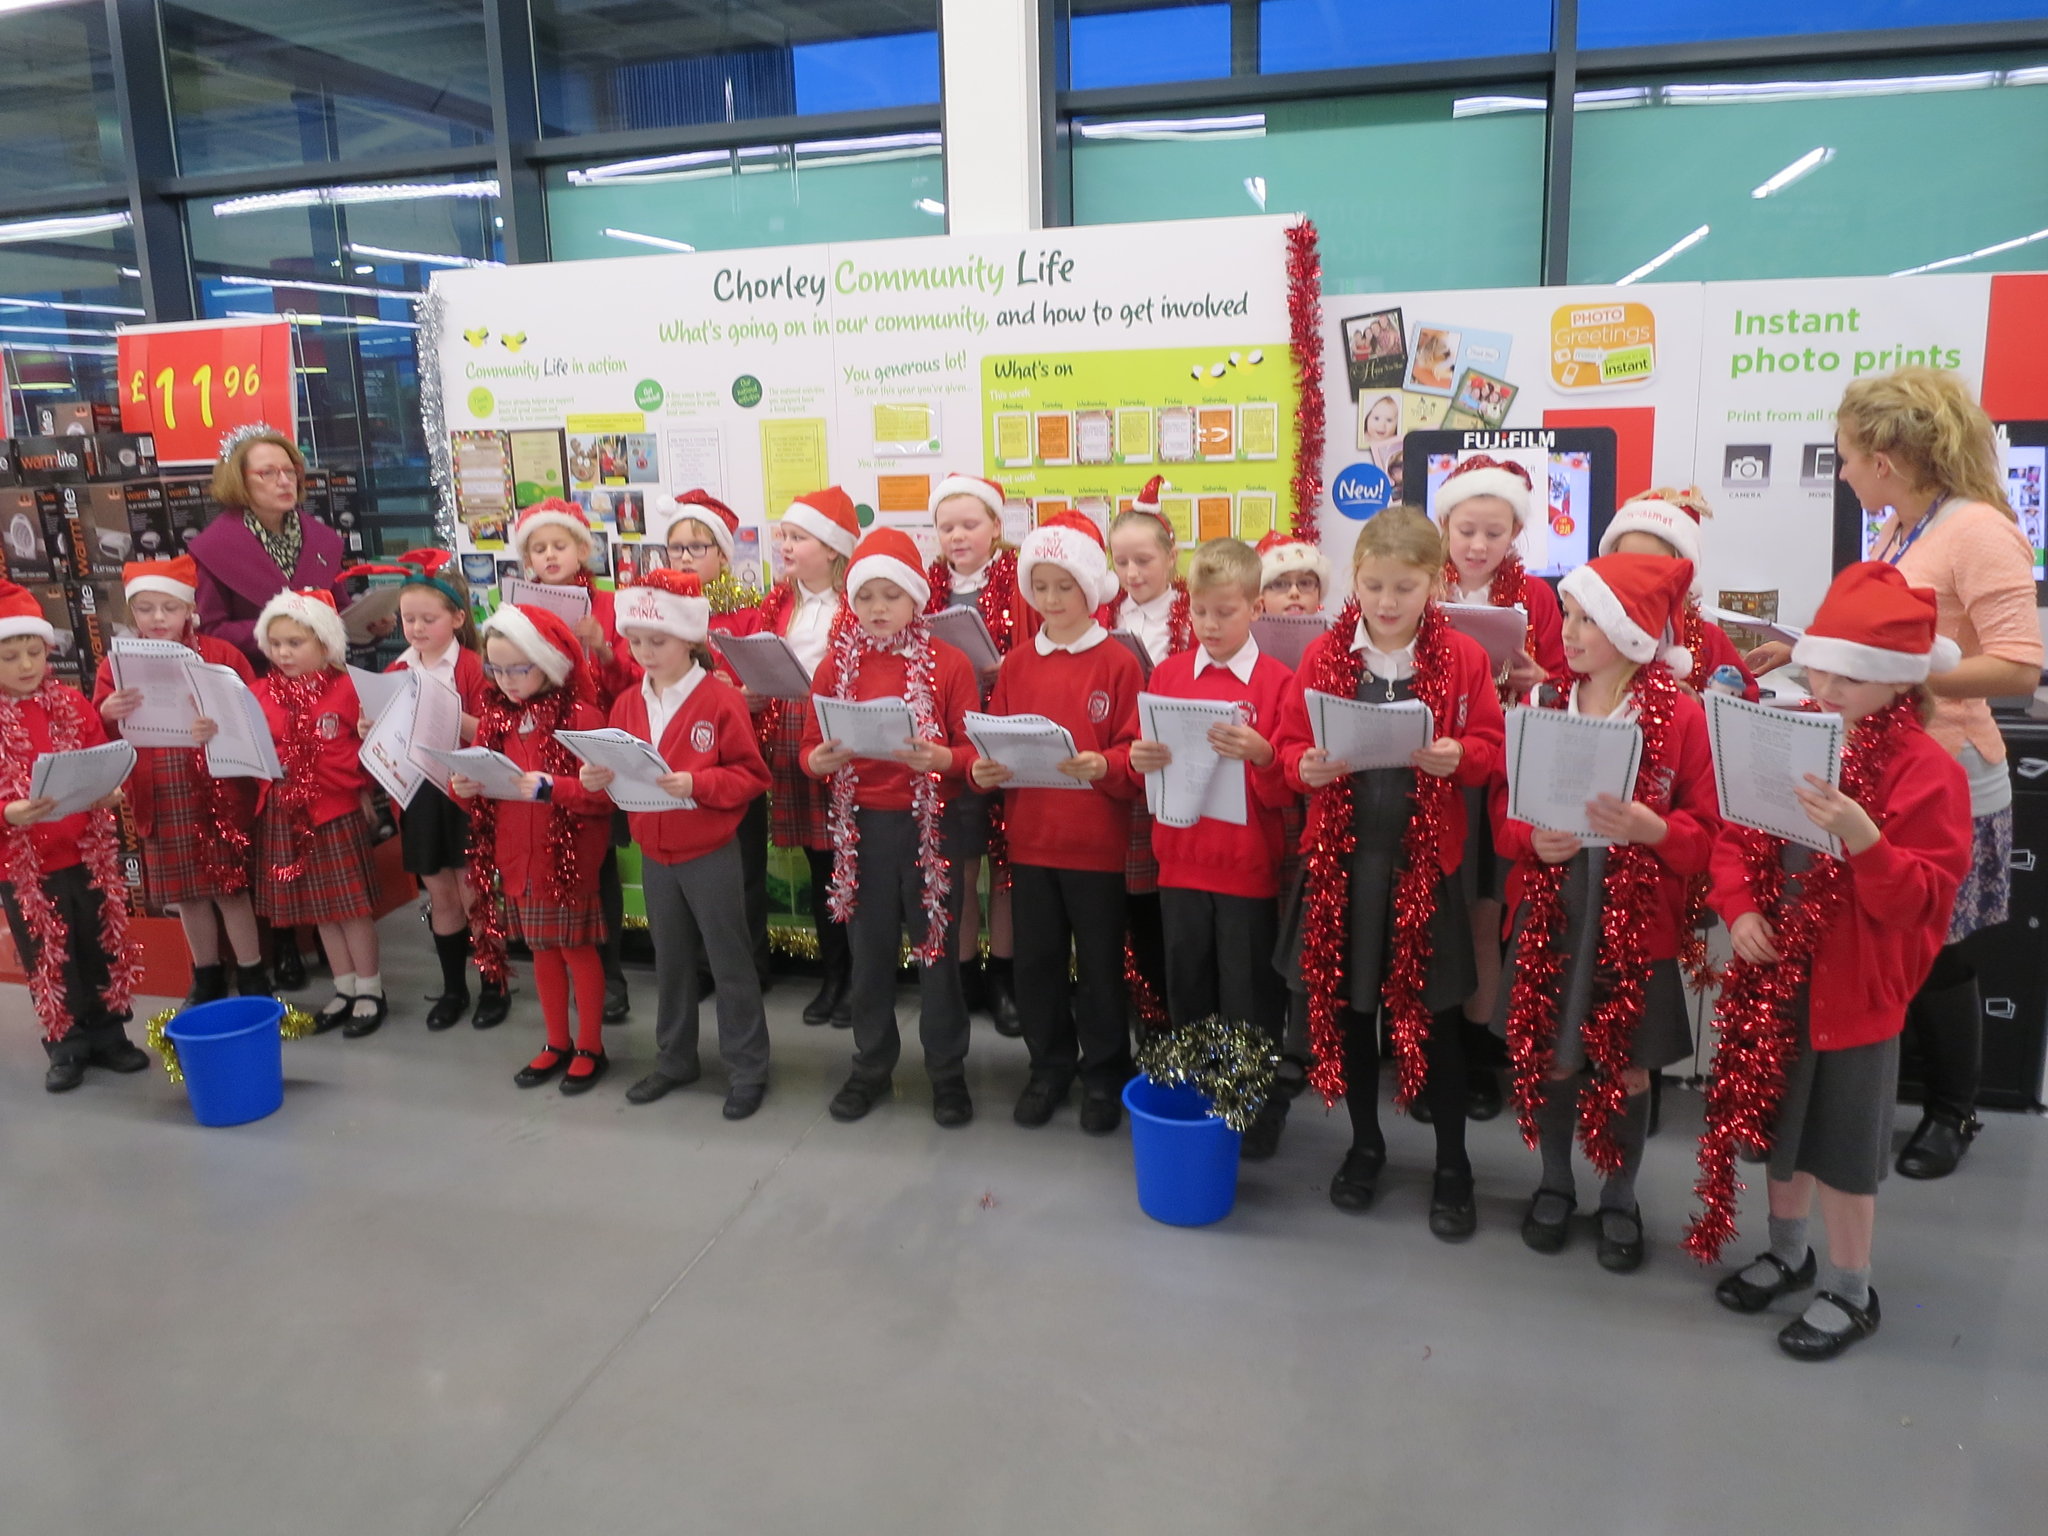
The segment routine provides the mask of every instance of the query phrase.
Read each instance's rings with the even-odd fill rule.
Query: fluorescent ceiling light
[[[1617,286],[1632,284],[1658,270],[1679,255],[1704,240],[1710,232],[1710,226],[1703,224],[1660,254],[1617,281]]]
[[[451,267],[478,268],[501,268],[505,263],[494,260],[380,247],[373,245],[349,242],[344,249],[354,254],[371,257]]]
[[[927,197],[915,199],[913,206],[918,210],[933,216],[944,218],[948,210],[943,202]]]
[[[1982,248],[1972,252],[1901,270],[1889,275],[1896,276],[1917,275],[1967,263],[1992,256],[2048,239],[2048,228],[2027,235]]]
[[[819,141],[802,141],[792,146],[799,155],[830,155],[868,153],[880,150],[924,150],[941,148],[941,137],[938,133],[921,132]]]
[[[1830,147],[1816,147],[1779,171],[1753,190],[1751,196],[1756,199],[1767,198],[1783,190],[1830,161],[1836,152]]]
[[[1619,87],[1574,92],[1574,108],[1578,111],[1614,109],[1649,105],[1652,99],[1652,91],[1646,87]]]
[[[144,316],[147,311],[138,307],[44,301],[10,297],[0,299],[0,306],[66,312]]]
[[[72,3],[72,0],[0,0],[0,14],[42,8],[55,4]]]
[[[1544,111],[1548,105],[1546,99],[1499,95],[1487,95],[1461,98],[1454,100],[1452,115],[1454,119],[1519,111]]]
[[[588,185],[613,180],[727,162],[732,151],[720,150],[688,152],[629,160],[569,171],[566,176],[572,185]]]
[[[129,227],[132,223],[132,213],[124,210],[82,215],[70,215],[0,223],[0,244],[7,244],[108,232]]]
[[[23,334],[112,338],[116,333],[106,330],[74,328],[57,326],[49,327],[0,322],[0,331],[14,332]]]
[[[1238,116],[1170,119],[1151,119],[1077,124],[1076,128],[1082,137],[1092,139],[1170,140],[1192,136],[1227,137],[1261,137],[1265,130],[1265,114],[1257,113]]]
[[[695,252],[696,247],[687,243],[663,237],[615,228],[607,227],[600,232],[605,236],[619,240],[642,244],[667,250],[689,253]]]
[[[1997,71],[1978,71],[1958,74],[1813,81],[1739,82],[1666,85],[1659,90],[1662,101],[1673,105],[1775,102],[1948,92],[1981,89],[2000,83]]]
[[[6,341],[0,341],[0,349],[21,353],[85,355],[113,357],[118,355],[117,347],[92,347]]]
[[[415,322],[346,315],[316,315],[293,312],[273,312],[238,310],[228,310],[223,313],[226,318],[249,318],[269,320],[284,319],[296,326],[318,326],[331,324],[378,328],[399,328],[417,330],[419,326]]]
[[[400,299],[410,301],[420,296],[418,290],[396,289],[288,278],[270,279],[230,274],[216,279],[223,284],[232,286],[303,290],[357,296]]]
[[[139,279],[141,275],[139,269],[124,266],[119,268],[119,274],[123,277],[134,279]]]
[[[1267,182],[1263,176],[1255,175],[1244,178],[1243,184],[1248,194],[1262,212],[1266,210]]]
[[[213,203],[210,211],[219,218],[298,207],[336,206],[412,200],[497,198],[500,183],[494,178],[464,182],[438,183],[378,183],[309,187],[237,197]]]

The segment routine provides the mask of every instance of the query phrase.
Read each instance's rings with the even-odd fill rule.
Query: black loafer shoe
[[[432,1032],[444,1031],[458,1023],[469,1010],[471,999],[466,990],[460,993],[445,993],[434,999],[425,1020],[426,1028]]]
[[[1037,1128],[1048,1124],[1055,1110],[1065,1101],[1072,1085],[1068,1079],[1034,1075],[1029,1079],[1014,1108],[1013,1121],[1021,1127]]]
[[[1714,1288],[1715,1299],[1725,1308],[1743,1314],[1755,1314],[1764,1311],[1778,1298],[1812,1286],[1817,1275],[1817,1260],[1814,1252],[1810,1247],[1801,1266],[1795,1272],[1777,1254],[1767,1251],[1759,1254],[1755,1262],[1769,1263],[1777,1272],[1777,1278],[1761,1287],[1743,1279],[1741,1270],[1725,1276]]]
[[[1562,1252],[1569,1238],[1571,1214],[1576,1210],[1576,1199],[1555,1191],[1540,1189],[1533,1196],[1521,1227],[1521,1235],[1525,1245],[1533,1251],[1547,1255],[1555,1255]],[[1565,1213],[1562,1219],[1552,1222],[1540,1220],[1537,1215],[1538,1206],[1547,1199],[1564,1201]]]
[[[932,1113],[935,1124],[943,1128],[959,1128],[968,1124],[973,1120],[974,1111],[970,1094],[964,1082],[955,1081],[934,1085]]]
[[[1272,1093],[1261,1107],[1257,1115],[1242,1136],[1240,1154],[1244,1161],[1267,1161],[1276,1154],[1287,1119],[1288,1100]]]
[[[1803,1316],[1790,1323],[1778,1334],[1778,1343],[1783,1352],[1796,1360],[1820,1361],[1834,1358],[1854,1343],[1876,1333],[1882,1320],[1878,1294],[1874,1288],[1870,1290],[1867,1308],[1859,1309],[1831,1291],[1817,1291],[1815,1299],[1829,1301],[1849,1318],[1849,1327],[1841,1332],[1828,1332],[1808,1323]]]
[[[1919,1180],[1941,1179],[1954,1172],[1982,1125],[1974,1115],[1960,1123],[1944,1115],[1929,1114],[1923,1118],[1897,1159],[1896,1169],[1903,1176]]]
[[[603,1025],[614,1025],[624,1022],[631,1014],[630,999],[626,985],[623,980],[611,980],[607,982],[602,1018]]]
[[[805,1006],[802,1012],[803,1024],[814,1027],[826,1025],[844,1002],[846,990],[846,978],[827,976],[822,982],[817,993]]]
[[[578,1048],[571,1052],[572,1058],[588,1061],[592,1064],[590,1071],[581,1074],[565,1073],[560,1082],[560,1092],[566,1096],[575,1096],[589,1091],[605,1074],[608,1068],[608,1059],[604,1051],[589,1051]]]
[[[375,996],[358,996],[352,1000],[342,1031],[345,1038],[361,1038],[377,1032],[388,1015],[388,1000],[382,993]],[[358,1011],[366,1004],[373,1005],[368,1013]]]
[[[1084,1091],[1078,1114],[1079,1128],[1090,1136],[1108,1136],[1120,1127],[1123,1117],[1122,1105],[1117,1090],[1091,1088]]]
[[[86,1064],[82,1059],[52,1060],[46,1070],[45,1083],[46,1091],[53,1094],[71,1091],[81,1085],[85,1079]]]
[[[1374,1200],[1377,1180],[1384,1166],[1386,1157],[1384,1149],[1371,1147],[1361,1148],[1354,1147],[1347,1153],[1330,1183],[1329,1194],[1332,1204],[1342,1210],[1355,1213],[1369,1209]]]
[[[355,999],[337,994],[313,1014],[313,1034],[323,1034],[343,1026],[347,1022]]]
[[[479,995],[471,1018],[472,1028],[479,1030],[486,1030],[502,1024],[510,1014],[510,999],[508,991],[485,988]]]
[[[150,1055],[127,1039],[123,1038],[114,1044],[95,1049],[91,1055],[91,1064],[121,1074],[132,1074],[146,1070],[150,1064]]]
[[[656,1102],[674,1089],[697,1082],[701,1075],[701,1068],[682,1075],[671,1075],[658,1070],[648,1073],[629,1088],[625,1096],[627,1103],[642,1105]]]
[[[828,1112],[835,1121],[850,1123],[864,1118],[872,1109],[877,1101],[890,1092],[890,1083],[875,1083],[851,1077],[829,1103]]]
[[[1604,1208],[1597,1213],[1599,1235],[1596,1250],[1596,1259],[1600,1267],[1613,1273],[1630,1273],[1641,1267],[1645,1256],[1645,1246],[1639,1207],[1633,1207],[1627,1212]]]
[[[752,1116],[761,1106],[765,1096],[766,1084],[737,1085],[730,1087],[722,1108],[722,1117],[729,1121],[738,1121]]]
[[[1457,1241],[1470,1237],[1476,1230],[1476,1208],[1473,1177],[1470,1171],[1438,1170],[1434,1173],[1428,1223],[1431,1233],[1442,1241]]]
[[[1467,1118],[1476,1122],[1489,1121],[1499,1116],[1503,1107],[1503,1095],[1498,1075],[1490,1069],[1472,1069],[1468,1074],[1467,1099]]]
[[[571,1054],[571,1049],[547,1046],[535,1058],[515,1074],[515,1085],[523,1089],[541,1085],[553,1079],[565,1068]]]

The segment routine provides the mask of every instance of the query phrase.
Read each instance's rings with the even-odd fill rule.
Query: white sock
[[[336,973],[333,979],[335,992],[337,996],[350,997],[356,995],[358,979],[354,973]]]
[[[354,977],[356,997],[382,998],[384,990],[380,973],[367,973]]]

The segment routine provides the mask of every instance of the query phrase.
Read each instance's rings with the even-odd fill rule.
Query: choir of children
[[[953,474],[931,496],[940,557],[928,565],[902,530],[862,531],[850,498],[835,486],[796,499],[776,528],[783,580],[755,605],[728,600],[737,516],[702,491],[670,503],[669,561],[571,625],[543,607],[502,605],[475,635],[468,590],[443,551],[399,557],[402,657],[461,695],[463,734],[520,769],[516,798],[459,774],[403,812],[404,865],[426,889],[443,986],[424,1023],[445,1029],[468,1010],[471,958],[485,977],[476,1026],[504,1018],[507,937],[532,950],[546,1043],[514,1080],[580,1094],[603,1075],[611,770],[577,763],[555,732],[610,725],[656,748],[672,803],[630,813],[659,978],[654,1067],[626,1095],[644,1105],[698,1079],[700,972],[714,984],[728,1120],[753,1114],[769,1081],[754,879],[772,783],[774,840],[807,850],[824,981],[804,1020],[851,1028],[852,1068],[829,1113],[855,1122],[889,1096],[901,1046],[894,1001],[905,936],[919,969],[919,1030],[937,1125],[973,1119],[965,1072],[981,858],[997,859],[987,994],[1000,1031],[1022,1030],[1030,1069],[1013,1120],[1042,1127],[1079,1082],[1081,1129],[1102,1136],[1119,1126],[1134,1015],[1155,983],[1174,1024],[1223,1013],[1285,1045],[1290,985],[1307,1017],[1312,1085],[1347,1104],[1353,1143],[1328,1186],[1335,1206],[1366,1210],[1387,1153],[1376,1107],[1383,1037],[1395,1061],[1395,1096],[1435,1129],[1430,1231],[1457,1240],[1478,1221],[1465,1123],[1487,1100],[1472,1069],[1477,1022],[1506,1039],[1519,1122],[1541,1165],[1521,1237],[1546,1255],[1566,1247],[1577,1202],[1575,1140],[1599,1172],[1597,1262],[1626,1273],[1645,1257],[1637,1192],[1652,1075],[1693,1051],[1677,961],[1706,879],[1736,949],[1723,1008],[1728,1041],[1774,1032],[1785,1057],[1761,1125],[1728,1107],[1755,1101],[1754,1056],[1725,1048],[1710,1087],[1695,1253],[1716,1255],[1731,1233],[1737,1143],[1769,1155],[1770,1247],[1715,1289],[1730,1310],[1755,1313],[1822,1278],[1814,1303],[1779,1338],[1795,1358],[1829,1358],[1879,1326],[1869,1275],[1876,1184],[1886,1168],[1902,1012],[1937,951],[1970,848],[1961,770],[1922,730],[1923,681],[1948,662],[1929,596],[1880,563],[1845,570],[1797,651],[1818,701],[1850,727],[1840,788],[1811,778],[1798,798],[1844,853],[1833,859],[1720,821],[1699,694],[1710,680],[1756,696],[1727,638],[1699,615],[1695,577],[1703,503],[1697,492],[1652,491],[1629,503],[1557,598],[1513,553],[1532,495],[1519,466],[1476,458],[1443,482],[1435,521],[1401,506],[1363,525],[1341,593],[1320,550],[1284,536],[1203,543],[1180,576],[1156,478],[1109,527],[1063,512],[1004,549],[1001,487]],[[195,1004],[234,991],[266,991],[256,919],[318,925],[336,983],[317,1024],[362,1037],[385,1022],[357,702],[326,593],[280,592],[255,624],[268,673],[193,629],[195,573],[183,559],[127,566],[123,582],[137,632],[236,668],[260,698],[284,776],[260,787],[207,774],[203,718],[191,746],[144,750],[127,788],[151,903],[177,909],[193,958]],[[30,593],[0,583],[0,776],[9,858],[0,894],[44,1024],[52,1092],[143,1061],[122,1030],[135,969],[105,806],[59,819],[27,789],[37,755],[105,741],[143,702],[103,665],[90,704],[47,676],[52,633]],[[1634,798],[1589,801],[1590,842],[1509,816],[1501,709],[1520,704],[1633,723],[1643,745]],[[1243,776],[1245,819],[1169,827],[1143,815],[1146,776],[1173,768],[1172,750],[1140,735],[1139,693],[1232,707],[1205,735],[1222,772]],[[705,644],[710,631],[782,635],[823,700],[900,706],[901,740],[842,742],[810,701],[754,698]],[[1403,766],[1354,769],[1319,743],[1320,698],[1426,704],[1433,727]],[[967,739],[975,709],[1042,718],[1072,738],[1062,788],[1026,782]],[[521,515],[512,542],[532,580],[588,586],[592,533],[578,508],[548,501]],[[1497,670],[1442,605],[1519,606],[1529,619],[1526,651]],[[1253,638],[1258,614],[1311,614],[1343,603],[1292,672]],[[977,605],[1001,660],[981,679],[926,615]],[[1247,1156],[1273,1155],[1287,1106],[1277,1094],[1245,1137]],[[1825,1265],[1806,1242],[1816,1190],[1827,1234]]]

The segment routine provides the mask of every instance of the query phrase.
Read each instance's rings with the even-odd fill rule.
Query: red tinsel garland
[[[1679,963],[1693,991],[1702,993],[1721,979],[1709,960],[1705,932],[1708,922],[1709,877],[1703,872],[1687,880],[1685,908],[1681,918]],[[1704,619],[1697,599],[1689,596],[1680,615],[1678,641],[1692,657],[1692,666],[1685,683],[1696,692],[1704,692],[1712,674],[1704,637]]]
[[[1650,964],[1640,939],[1658,897],[1658,859],[1651,848],[1623,843],[1609,849],[1600,903],[1593,1006],[1580,1026],[1591,1078],[1578,1103],[1580,1141],[1593,1165],[1605,1175],[1620,1169],[1623,1152],[1614,1136],[1614,1122],[1626,1107],[1625,1073],[1643,1012]],[[1519,936],[1507,1024],[1517,1115],[1526,1143],[1537,1145],[1536,1112],[1547,1093],[1564,1088],[1547,1080],[1554,1058],[1565,958],[1557,949],[1567,922],[1562,893],[1570,861],[1536,865],[1524,872],[1524,917]],[[1679,698],[1678,685],[1666,666],[1654,662],[1637,672],[1629,693],[1644,740],[1636,799],[1661,815],[1670,809],[1673,782],[1671,725]],[[1546,704],[1562,709],[1570,696],[1560,688]]]
[[[1426,1078],[1425,1049],[1431,1020],[1423,1000],[1432,953],[1431,931],[1440,880],[1439,854],[1456,792],[1449,777],[1416,772],[1412,810],[1402,840],[1402,868],[1391,895],[1392,943],[1379,1001],[1388,1015],[1399,1071],[1396,1104],[1405,1108],[1422,1092]],[[1340,1000],[1345,996],[1354,795],[1349,775],[1310,794],[1307,817],[1308,872],[1301,969],[1308,986],[1310,1036],[1314,1058],[1309,1080],[1329,1105],[1345,1092]],[[1355,698],[1363,663],[1348,641],[1362,619],[1354,598],[1305,660],[1304,687],[1346,698]],[[1415,639],[1414,688],[1440,726],[1452,719],[1450,630],[1433,602],[1426,609]],[[1370,1014],[1370,1000],[1353,997],[1351,1007]]]
[[[1290,342],[1297,387],[1295,464],[1291,481],[1293,508],[1290,532],[1311,545],[1318,542],[1318,510],[1323,490],[1321,470],[1325,446],[1324,362],[1321,299],[1322,273],[1316,226],[1305,217],[1287,230],[1287,275]]]
[[[43,888],[43,871],[32,828],[7,825],[5,831],[5,873],[26,926],[37,947],[36,961],[28,976],[28,989],[46,1041],[60,1041],[75,1023],[67,1006],[64,972],[70,949],[69,927]],[[100,946],[108,961],[109,976],[100,998],[110,1015],[125,1015],[141,977],[140,947],[130,939],[128,894],[119,863],[119,842],[111,809],[87,811],[78,843],[91,884],[101,895]],[[87,706],[82,696],[47,674],[35,692],[26,696],[0,695],[0,805],[27,798],[36,751],[29,736],[22,706],[34,702],[45,711],[53,750],[68,751],[82,748],[81,711]]]
[[[863,661],[869,654],[891,652],[904,657],[907,701],[918,741],[943,741],[945,732],[938,716],[932,632],[921,617],[887,641],[877,641],[857,624],[840,625],[833,637],[836,699],[854,701]],[[952,878],[943,848],[938,774],[907,769],[911,781],[914,818],[918,829],[926,939],[913,952],[920,965],[936,964],[946,952],[949,925],[947,903]],[[835,856],[827,908],[835,922],[848,922],[858,905],[859,831],[854,805],[859,772],[851,761],[831,774],[828,831]]]
[[[215,778],[210,771],[204,746],[182,753],[184,769],[196,786],[206,822],[199,852],[201,868],[209,885],[217,895],[235,895],[249,888],[250,873],[248,856],[251,842],[244,802],[231,780]],[[188,648],[200,652],[195,620],[189,619],[181,639]]]
[[[319,712],[316,707],[331,682],[332,667],[295,677],[272,672],[262,682],[286,716],[285,731],[276,744],[283,777],[268,788],[284,833],[282,858],[273,852],[266,874],[280,884],[293,884],[306,873],[305,854],[312,832],[312,807],[319,794],[318,762],[324,743],[319,731]]]
[[[764,632],[782,635],[795,602],[795,583],[792,578],[775,584],[761,599],[758,606]],[[765,751],[777,733],[787,701],[771,698],[763,710],[752,716],[758,742]]]
[[[1734,1170],[1741,1149],[1768,1155],[1788,1075],[1798,1058],[1796,1006],[1809,981],[1814,952],[1841,912],[1849,891],[1849,868],[1845,862],[1817,852],[1799,879],[1799,894],[1787,896],[1786,842],[1761,831],[1728,824],[1722,831],[1739,848],[1750,893],[1771,929],[1779,962],[1759,965],[1736,957],[1728,966],[1713,1022],[1718,1039],[1705,1099],[1706,1125],[1699,1142],[1700,1177],[1694,1189],[1704,1208],[1689,1226],[1682,1245],[1702,1264],[1712,1263],[1736,1234],[1736,1197],[1743,1187]],[[1840,785],[1843,793],[1868,809],[1903,735],[1920,728],[1917,701],[1908,695],[1858,724],[1844,747]]]
[[[1023,633],[1022,603],[1017,580],[1017,554],[1013,549],[998,548],[984,568],[984,581],[977,595],[977,607],[1000,655],[1006,656]],[[1002,796],[991,796],[988,811],[987,857],[990,865],[992,891],[1009,888],[1006,832]],[[934,615],[949,606],[951,571],[942,558],[933,560],[926,574],[932,593],[924,612]]]
[[[1168,606],[1166,657],[1180,654],[1192,648],[1195,643],[1191,615],[1191,598],[1184,579],[1175,576],[1172,582],[1173,600]],[[1115,630],[1121,627],[1121,619],[1129,594],[1120,590],[1110,603],[1105,628]]]

